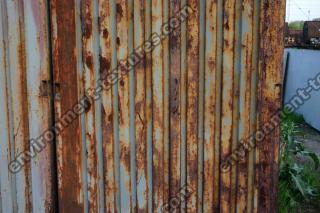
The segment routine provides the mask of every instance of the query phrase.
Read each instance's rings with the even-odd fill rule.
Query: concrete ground
[[[299,131],[302,133],[294,137],[297,139],[297,140],[303,142],[306,151],[310,151],[316,153],[319,157],[320,155],[320,132],[314,129],[308,125],[306,124],[299,124]],[[305,213],[319,213],[320,211],[320,205],[311,205],[306,203],[304,206],[303,210],[299,210],[298,212]],[[307,159],[301,159],[297,160],[301,163],[306,164],[312,163],[313,164],[309,158]],[[315,172],[320,172],[320,168]]]
[[[300,124],[299,127],[299,131],[303,134],[296,136],[297,141],[298,140],[304,142],[305,147],[306,151],[311,151],[319,155],[320,157],[320,132],[314,129],[308,125],[306,124]]]

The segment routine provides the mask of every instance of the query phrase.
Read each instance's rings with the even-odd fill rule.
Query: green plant
[[[320,197],[320,188],[318,183],[316,182],[317,178],[313,174],[315,170],[308,170],[306,166],[297,163],[297,157],[307,157],[313,160],[314,165],[314,169],[317,170],[319,166],[319,157],[315,153],[311,152],[305,151],[303,143],[296,140],[294,136],[302,133],[297,130],[297,124],[288,118],[281,121],[281,136],[280,153],[281,157],[280,162],[280,168],[279,187],[278,200],[279,212],[282,213],[292,212],[296,212],[302,204],[306,202],[310,202]]]
[[[303,29],[304,21],[292,21],[294,22],[290,22],[289,25],[289,29],[296,30],[302,30]]]
[[[284,109],[283,110],[284,114],[286,115],[282,117],[282,122],[289,122],[291,121],[295,123],[305,123],[305,120],[303,116],[299,114],[291,112],[290,111],[290,110],[286,108]],[[286,130],[284,129],[283,129],[284,131]]]

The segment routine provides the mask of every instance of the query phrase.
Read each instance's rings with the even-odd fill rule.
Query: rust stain
[[[102,74],[106,72],[107,72],[107,73],[111,71],[111,63],[110,59],[108,59],[104,57],[103,58],[100,54],[100,74]]]
[[[181,182],[180,154],[181,150],[181,127],[180,123],[181,119],[180,114],[180,76],[180,60],[181,49],[180,51],[181,40],[180,36],[175,33],[170,35],[169,39],[170,69],[170,126],[170,174],[169,179],[170,193],[169,195],[170,199],[175,197],[180,188]],[[170,17],[174,16],[179,9],[181,4],[180,0],[170,1]],[[176,210],[178,213],[181,209],[178,207]]]
[[[87,162],[88,196],[88,204],[89,212],[97,212],[99,208],[99,197],[100,197],[98,183],[99,179],[98,168],[98,155],[97,144],[96,125],[95,114],[97,113],[95,110],[95,102],[93,101],[86,107],[85,120],[86,141],[87,155]],[[96,20],[93,14],[94,12],[94,2],[89,0],[83,0],[81,3],[81,21],[83,28],[82,42],[83,42],[82,48],[83,56],[85,60],[85,65],[84,69],[86,74],[83,75],[83,81],[82,90],[89,88],[95,88],[95,81],[97,77],[95,73],[94,57],[96,57],[95,52],[96,51],[93,45],[97,38],[93,37],[93,28],[98,26],[93,26]]]
[[[235,80],[234,71],[235,67],[234,66],[235,55],[234,51],[235,41],[235,7],[236,3],[235,0],[228,0],[224,2],[224,40],[223,55],[222,96],[221,133],[221,160],[223,161],[231,154],[233,139],[233,129],[236,128],[233,111],[234,109]],[[232,171],[230,170],[224,173],[220,174],[220,207],[222,212],[231,212],[234,205],[233,195],[232,176]]]
[[[114,147],[114,137],[113,139],[114,132],[113,123],[114,119],[113,112],[113,105],[112,101],[113,97],[112,95],[113,91],[112,90],[108,90],[102,92],[102,129],[103,147],[104,165],[105,205],[105,212],[116,212],[120,211],[116,207],[116,192],[117,190],[115,178],[115,170]],[[102,0],[104,1],[99,1],[99,14],[100,24],[99,28],[100,34],[100,44],[101,48],[100,59],[100,74],[111,71],[111,39],[109,33],[111,29],[110,22],[110,1]]]
[[[199,19],[200,11],[198,1],[194,0],[189,0],[188,3],[193,10],[193,14],[188,18],[187,25],[187,42],[188,40],[187,49],[187,182],[189,187],[193,189],[197,189],[198,179],[198,123],[198,99],[199,77]],[[197,212],[197,191],[193,193],[187,199],[187,212]]]
[[[271,26],[278,26],[280,30],[284,25],[284,20],[285,2],[277,0],[271,3],[265,0],[262,3],[260,24],[261,23],[260,33],[261,35],[259,61],[259,75],[258,110],[258,127],[267,122],[280,106],[280,96],[277,90],[274,86],[275,83],[280,82],[281,76],[282,57],[283,51],[283,32],[279,32],[276,28]],[[276,205],[277,169],[277,164],[273,162],[278,160],[278,152],[279,130],[276,131],[266,137],[263,143],[257,145],[256,175],[255,184],[255,196],[258,201],[257,211],[275,211]],[[271,52],[272,48],[278,47],[275,52]]]
[[[22,20],[19,20],[19,29],[20,37],[17,49],[18,53],[18,59],[20,75],[20,85],[19,83],[20,91],[20,96],[21,100],[18,101],[21,106],[28,106],[27,88],[26,55],[25,42],[22,31]],[[22,150],[26,151],[29,150],[29,145],[30,145],[29,141],[25,141],[25,139],[29,138],[29,121],[28,123],[29,115],[28,111],[29,107],[26,107],[26,110],[21,108],[21,112],[16,112],[22,115],[17,130],[15,130],[23,139],[23,143],[18,144],[22,142],[20,136],[18,139],[14,138],[15,147],[19,147],[22,145]],[[26,206],[24,207],[26,211],[30,211],[32,207],[31,184],[31,162],[26,162],[24,170],[24,175],[25,187],[24,192],[26,203],[25,201]],[[53,197],[48,196],[47,200],[53,199]],[[49,188],[49,191],[53,190],[53,188]],[[50,163],[52,162],[47,162]]]
[[[229,172],[219,174],[219,154],[222,161],[228,157],[232,150],[234,141],[234,130],[242,124],[244,137],[250,133],[252,88],[253,52],[253,0],[245,0],[236,12],[236,0],[223,0],[223,21],[218,23],[218,6],[221,2],[214,0],[206,1],[206,34],[211,34],[211,40],[206,40],[205,71],[205,108],[203,195],[197,195],[198,177],[198,148],[199,54],[200,14],[199,1],[187,0],[193,11],[187,22],[187,50],[184,54],[181,49],[181,33],[175,33],[169,36],[168,45],[164,41],[151,54],[143,55],[146,59],[135,68],[135,86],[134,97],[129,97],[130,82],[128,76],[123,76],[118,83],[119,119],[120,159],[114,159],[114,140],[113,90],[103,91],[102,98],[102,127],[94,126],[94,131],[98,128],[102,128],[103,145],[105,212],[120,212],[123,207],[117,208],[117,195],[121,194],[120,199],[122,205],[129,204],[130,211],[147,212],[152,206],[155,211],[179,190],[182,180],[181,156],[182,144],[182,116],[186,116],[186,134],[187,144],[186,148],[187,184],[195,191],[187,199],[187,212],[202,211],[198,208],[203,200],[203,212],[215,211],[230,212],[236,207],[240,212],[250,210],[248,204],[248,156]],[[99,1],[99,46],[100,55],[95,55],[92,47],[93,35],[93,2],[88,0],[81,1],[81,10],[83,52],[86,74],[80,86],[74,79],[78,79],[76,55],[75,3],[71,1],[53,0],[51,4],[53,25],[53,60],[55,83],[60,83],[61,100],[56,100],[56,113],[58,117],[72,106],[77,100],[79,88],[92,86],[96,79],[94,57],[99,57],[100,74],[111,71],[111,44],[110,1],[104,0]],[[97,167],[97,152],[94,132],[87,132],[89,197],[89,201],[83,201],[82,177],[81,140],[80,122],[76,120],[61,136],[57,142],[59,189],[59,211],[64,212],[84,212],[84,202],[89,202],[89,212],[95,212],[98,206]],[[282,51],[275,43],[283,40],[280,31],[284,22],[275,11],[282,11],[284,6],[280,0],[273,1],[263,0],[261,4],[259,58],[258,124],[266,122],[274,110],[279,109],[279,89],[274,85],[280,83],[281,57]],[[143,0],[133,1],[133,7],[129,7],[127,0],[116,0],[116,50],[117,60],[125,59],[129,52],[129,21],[134,21],[133,38],[134,48],[142,44],[149,31],[156,31],[165,20],[164,0],[157,0],[150,2],[151,15],[146,13],[147,2]],[[278,150],[276,142],[280,133],[277,131],[266,139],[265,143],[257,146],[257,159],[255,163],[255,197],[258,201],[257,212],[272,211],[275,207]],[[241,74],[246,86],[238,88],[235,72],[236,52],[236,14],[240,12],[249,21],[249,30],[241,42],[242,66]],[[131,145],[128,130],[130,126],[130,103],[133,99],[135,108],[134,122],[135,128],[136,168],[131,168]],[[217,52],[221,45],[223,49],[223,57],[222,83],[218,82],[217,69],[219,62]],[[168,1],[169,16],[174,16],[181,7],[181,0]],[[148,158],[147,129],[152,129],[152,162],[148,162]],[[119,161],[121,169],[121,193],[115,180],[116,162]],[[95,115],[95,107],[87,100],[86,105],[86,120]],[[169,79],[164,78],[165,52],[169,53]],[[221,117],[216,117],[219,94],[222,85],[221,102]],[[243,108],[239,115],[235,112],[238,99],[243,101]],[[217,45],[218,30],[221,25],[223,32],[222,43]],[[149,203],[149,182],[152,178],[153,183],[152,190],[153,202]],[[136,169],[136,181],[131,183],[131,169]],[[181,75],[182,65],[187,68],[186,79]],[[152,164],[153,170],[152,176],[148,177],[147,168]],[[169,87],[170,101],[165,99],[166,86]],[[136,184],[137,195],[132,194],[131,184]],[[187,98],[187,106],[181,106],[184,93]],[[186,64],[181,64],[182,54],[187,56]],[[166,151],[166,133],[171,147]],[[137,206],[133,206],[133,196],[137,196]],[[133,13],[138,18],[133,20],[129,19]],[[217,126],[221,124],[221,131],[216,132]],[[221,153],[216,153],[217,146],[220,146]],[[221,141],[214,140],[221,134]],[[184,85],[186,83],[186,91],[181,91]],[[187,113],[182,115],[184,107]],[[175,211],[182,211],[179,206]],[[233,180],[235,173],[237,182]],[[166,79],[170,85],[165,85]]]
[[[117,21],[120,22],[124,15],[124,12],[120,3],[117,3],[116,6],[117,17]]]
[[[103,32],[103,37],[104,39],[108,39],[109,35],[109,33],[108,29],[104,29]]]
[[[83,24],[83,34],[85,38],[86,39],[90,39],[92,35],[92,29],[93,31],[92,22],[92,18],[91,9],[92,5],[90,5],[90,1],[83,1],[82,4],[82,12],[81,10],[83,17],[82,15],[84,23]]]
[[[91,71],[93,68],[93,56],[89,53],[87,53],[85,57],[85,60],[86,64]]]
[[[217,46],[215,42],[206,42],[205,63],[205,91],[204,122],[204,162],[203,169],[204,172],[203,177],[203,212],[218,212],[217,210],[218,202],[216,201],[218,196],[217,194],[218,190],[212,188],[215,188],[215,178],[219,176],[215,171],[216,164],[215,159],[218,154],[215,150],[215,144],[219,141],[215,141],[216,133],[216,126],[215,124],[217,119],[215,114],[216,112],[216,93],[217,75],[216,62]],[[206,38],[210,36],[211,40],[216,40],[217,32],[217,2],[212,0],[213,1],[208,1],[209,7],[206,8]]]
[[[135,129],[136,145],[136,158],[137,172],[136,177],[137,197],[143,198],[143,202],[141,203],[139,198],[137,201],[137,212],[147,212],[148,210],[148,191],[148,186],[146,185],[140,184],[142,179],[147,183],[148,179],[147,168],[147,147],[146,132],[147,128],[146,107],[146,71],[144,63],[140,63],[135,70],[135,82],[136,86],[135,93],[135,123],[136,131]],[[138,21],[134,23],[134,29],[139,28],[139,32],[134,30],[134,48],[136,48],[144,42],[145,36],[145,32],[144,28],[145,22],[145,0],[140,0],[138,1],[134,1],[134,13]],[[145,58],[145,53],[142,57]]]
[[[61,100],[56,103],[56,111],[57,115],[60,115],[71,108],[77,101],[78,82],[73,79],[77,79],[77,65],[76,58],[73,51],[76,45],[75,32],[75,5],[73,1],[66,1],[54,0],[51,1],[53,12],[52,20],[57,22],[52,24],[52,27],[56,33],[55,37],[53,37],[53,46],[54,52],[53,56],[54,78],[55,82],[59,82],[65,86],[61,88]],[[80,127],[79,120],[75,120],[61,135],[57,141],[58,145],[57,153],[58,163],[59,191],[58,197],[59,199],[59,212],[84,212],[84,203],[79,198],[83,192],[82,185],[82,178],[81,167],[82,163],[81,154],[81,141],[78,133]],[[72,155],[68,154],[71,152],[73,153]],[[57,117],[58,122],[59,117]]]

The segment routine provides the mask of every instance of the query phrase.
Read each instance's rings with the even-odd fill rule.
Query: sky
[[[320,0],[286,0],[287,1],[286,16],[286,21],[289,22],[300,20],[308,21],[308,17],[311,20],[315,18],[320,18]],[[310,10],[310,14],[309,16],[309,12]]]

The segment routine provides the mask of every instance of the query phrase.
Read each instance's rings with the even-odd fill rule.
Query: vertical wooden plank
[[[206,2],[206,32],[205,36],[206,40],[205,57],[205,105],[204,124],[205,128],[204,135],[204,180],[203,203],[203,212],[212,212],[216,207],[216,203],[214,203],[214,197],[215,187],[213,186],[215,174],[215,167],[220,165],[215,165],[215,157],[218,153],[215,152],[215,143],[219,143],[215,140],[216,130],[215,132],[216,115],[215,117],[216,109],[216,84],[218,84],[216,77],[216,73],[217,71],[216,67],[217,61],[216,53],[217,47],[217,2],[212,0]]]
[[[276,212],[276,195],[278,160],[279,128],[265,136],[263,132],[260,128],[269,121],[273,114],[280,110],[281,77],[282,73],[283,37],[284,15],[285,2],[280,0],[272,1],[265,0],[261,2],[260,12],[260,41],[259,64],[259,79],[258,102],[258,116],[257,127],[260,134],[257,140],[256,177],[255,187],[257,199],[257,212],[265,211],[270,212]]]
[[[103,134],[104,166],[105,195],[105,212],[118,212],[116,206],[116,190],[117,190],[115,178],[115,169],[114,146],[114,139],[113,135],[114,133],[113,124],[114,116],[113,118],[112,104],[113,92],[111,87],[106,87],[109,89],[102,91],[102,126],[101,126]],[[111,46],[111,17],[110,10],[111,10],[109,1],[104,0],[99,2],[100,35],[100,45],[101,49],[100,58],[100,70],[101,76],[112,72],[111,67],[111,63],[112,51],[114,51]]]
[[[130,121],[129,116],[129,111],[130,107],[129,98],[129,78],[125,70],[127,65],[124,65],[124,71],[119,69],[121,77],[119,84],[119,126],[120,160],[120,183],[121,205],[121,212],[129,212],[132,208],[131,179],[130,158],[130,147],[129,124]],[[116,0],[117,24],[117,59],[119,64],[121,60],[122,61],[126,61],[128,54],[128,26],[129,22],[128,15],[128,0]]]
[[[224,22],[223,55],[223,65],[222,88],[222,97],[221,138],[221,160],[225,161],[227,157],[231,154],[233,138],[233,107],[235,103],[233,103],[234,92],[233,88],[234,84],[234,49],[235,13],[235,0],[225,0],[224,3],[224,17],[223,24]],[[222,172],[220,178],[220,208],[222,212],[231,212],[231,207],[233,202],[231,197],[232,189],[231,190],[232,185],[231,170],[227,170],[229,171]]]
[[[197,202],[198,160],[198,99],[199,77],[199,17],[200,13],[199,6],[199,2],[194,0],[189,0],[188,4],[193,10],[193,15],[188,17],[187,26],[187,183],[189,187],[194,192],[187,198],[187,212],[197,212]]]
[[[252,0],[244,0],[242,4],[242,20],[241,29],[242,27],[241,36],[241,65],[240,88],[239,111],[238,142],[238,147],[240,147],[242,142],[240,141],[247,139],[250,135],[250,130],[251,90],[252,61],[253,31],[253,10],[254,4]],[[244,212],[248,210],[247,202],[248,194],[248,155],[245,150],[241,150],[244,155],[242,159],[239,159],[237,171],[237,212]]]
[[[173,198],[179,190],[181,185],[180,155],[181,147],[181,107],[180,103],[181,99],[181,90],[180,57],[180,49],[181,43],[180,36],[179,32],[174,32],[169,36],[170,42],[170,198]],[[181,4],[181,0],[174,0],[170,2],[170,17],[174,17],[180,9]],[[175,210],[179,213],[179,207]]]
[[[55,108],[56,114],[56,123],[60,123],[63,115],[75,106],[78,100],[79,85],[78,80],[76,41],[75,5],[75,1],[70,1],[52,0],[51,5],[52,35],[53,55],[54,82],[60,84],[60,90],[56,92]],[[84,212],[85,204],[83,186],[83,164],[82,145],[80,119],[76,118],[70,125],[66,126],[63,132],[57,138],[57,150],[59,187],[58,185],[59,212]]]
[[[145,20],[145,7],[144,9],[145,1],[144,0],[134,1],[134,48],[137,53],[138,60],[141,60],[140,64],[137,65],[135,69],[135,86],[136,84],[135,93],[135,122],[136,152],[136,156],[137,174],[136,178],[137,196],[137,212],[147,212],[148,210],[148,190],[147,179],[148,181],[147,166],[147,146],[146,135],[147,131],[146,126],[146,74],[145,68],[146,64],[145,59],[146,56],[141,46],[145,40],[145,32],[144,28]]]
[[[164,86],[164,82],[163,55],[163,45],[159,36],[161,35],[161,26],[163,22],[163,7],[162,9],[163,1],[161,0],[152,0],[152,41],[154,48],[152,54],[152,86],[153,125],[153,129],[152,133],[153,137],[153,202],[154,211],[159,212],[164,201],[164,135],[164,96],[163,91]]]

